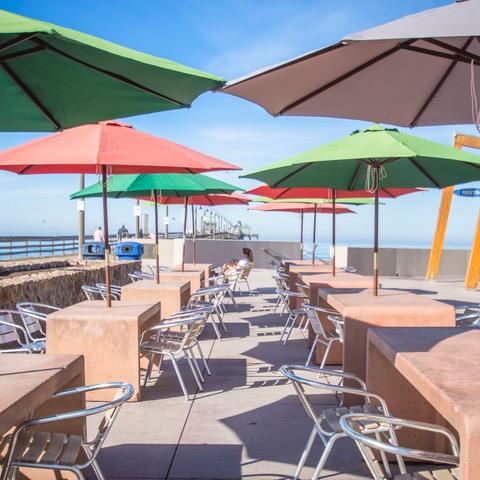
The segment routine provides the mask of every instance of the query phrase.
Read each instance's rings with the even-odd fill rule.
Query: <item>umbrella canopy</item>
[[[241,205],[247,205],[253,200],[247,196],[237,192],[234,192],[230,194],[193,194],[189,196],[188,203],[192,205],[205,206]],[[159,196],[157,202],[163,205],[175,205],[184,204],[181,198],[177,196]],[[151,201],[151,197],[139,197],[140,200]]]
[[[407,134],[375,124],[362,131],[355,131],[349,136],[258,170],[245,176],[264,181],[274,187],[327,187],[346,190],[366,190],[374,193],[375,205],[374,248],[374,295],[378,290],[378,201],[380,188],[434,187],[438,188],[480,179],[480,157],[467,152]]]
[[[288,202],[282,203],[273,202],[254,206],[248,210],[275,212],[302,213],[323,213],[328,214],[333,213],[333,204],[320,204]],[[342,206],[336,206],[336,214],[355,213],[354,211]]]
[[[191,174],[147,174],[113,175],[108,179],[107,190],[107,196],[114,198],[131,198],[150,197],[155,190],[160,198],[166,196],[174,198],[187,197],[194,195],[213,193],[229,193],[237,190],[240,188],[208,176],[199,174],[195,175]],[[102,197],[102,183],[98,182],[71,195],[71,199],[98,197]]]
[[[196,173],[217,170],[238,170],[238,167],[171,141],[140,131],[125,123],[113,121],[107,121],[73,128],[25,143],[21,145],[0,152],[0,169],[20,174],[72,173],[99,174],[103,166],[107,167],[108,173]]]
[[[407,126],[477,123],[478,108],[470,86],[480,75],[480,45],[477,39],[480,35],[480,0],[455,1],[448,5],[407,16],[372,29],[346,36],[337,43],[254,73],[229,83],[223,91],[249,100],[260,105],[273,115],[323,116],[367,120]]]
[[[385,128],[377,123],[361,131],[356,131],[348,136],[262,168],[244,176],[262,181],[273,187],[326,187],[345,190],[367,190],[374,191],[376,185],[381,188],[408,188],[415,187],[438,188],[480,179],[480,156],[435,142],[401,132],[394,128]],[[379,175],[375,175],[373,171],[379,171]]]
[[[151,195],[155,205],[155,233],[156,255],[156,282],[160,283],[160,272],[158,240],[159,233],[158,216],[158,201],[159,195],[168,195],[172,197],[182,198],[185,206],[184,229],[183,227],[184,238],[186,232],[187,210],[189,196],[193,195],[213,193],[230,193],[240,189],[225,182],[200,174],[162,174],[115,175],[108,179],[106,189],[106,195],[116,198],[136,198]],[[70,199],[98,197],[103,196],[104,190],[103,180],[71,195]],[[182,269],[184,264],[184,254],[183,252]]]
[[[3,69],[0,73],[0,89],[2,96],[0,103],[0,131],[53,131],[115,117],[124,117],[167,110],[189,107],[198,95],[224,83],[222,78],[167,60],[133,50],[74,30],[0,10],[0,57]]]
[[[245,192],[246,194],[266,197],[275,200],[282,201],[286,199],[302,202],[313,198],[315,203],[322,203],[315,200],[323,199],[330,200],[335,196],[338,203],[346,203],[361,204],[374,203],[370,201],[363,202],[362,199],[367,198],[374,198],[374,192],[362,191],[334,190],[330,188],[299,188],[295,187],[285,188],[274,188],[267,185],[261,185]],[[379,197],[388,198],[395,198],[407,194],[419,191],[417,188],[385,188],[379,187]],[[354,201],[348,202],[349,199]]]

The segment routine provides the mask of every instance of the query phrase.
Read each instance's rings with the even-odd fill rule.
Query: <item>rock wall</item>
[[[14,309],[17,303],[25,301],[37,302],[57,306],[62,308],[85,300],[85,296],[81,289],[81,285],[95,285],[95,283],[105,283],[104,261],[91,261],[86,265],[78,265],[74,264],[67,267],[33,273],[17,274],[11,277],[0,279],[0,309]],[[141,270],[141,261],[127,261],[123,262],[111,262],[111,283],[117,285],[124,285],[130,282],[128,273],[137,270]]]

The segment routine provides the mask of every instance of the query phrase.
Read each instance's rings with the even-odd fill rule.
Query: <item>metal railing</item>
[[[73,255],[78,253],[79,244],[77,236],[14,236],[0,237],[0,260],[19,259],[29,257],[42,257],[66,255]],[[116,236],[110,236],[110,241],[113,247],[116,242]],[[85,241],[90,241],[94,239],[90,235]]]

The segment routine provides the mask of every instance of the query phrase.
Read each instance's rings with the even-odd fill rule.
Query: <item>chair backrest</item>
[[[402,474],[406,473],[403,466],[403,458],[409,458],[417,460],[455,465],[459,465],[459,448],[454,435],[446,427],[420,422],[371,414],[358,413],[345,415],[340,418],[340,424],[344,432],[355,441],[372,475],[375,480],[385,480],[389,478],[375,455],[375,451],[385,454],[395,455],[399,461],[399,466]],[[432,433],[441,435],[447,438],[452,450],[452,454],[425,451],[399,446],[394,431],[399,428]]]
[[[39,336],[44,337],[46,336],[46,326],[45,326],[48,314],[61,310],[58,307],[41,303],[29,302],[21,302],[16,305],[17,310],[20,312],[23,323],[32,340],[38,339]]]
[[[296,283],[297,291],[303,295],[307,298],[309,298],[309,288],[306,284],[298,282]]]
[[[241,279],[247,279],[253,267],[253,263],[250,263],[248,266],[244,267],[243,268],[241,274]]]
[[[86,296],[87,300],[93,300],[104,299],[104,295],[103,295],[101,290],[97,287],[89,286],[82,285],[84,286],[81,287]]]
[[[305,302],[302,306],[306,314],[309,321],[311,327],[316,335],[320,335],[325,338],[328,338],[327,333],[323,326],[322,322],[320,320],[319,315],[318,317],[319,310],[313,306]],[[329,313],[328,311],[324,313]],[[328,309],[323,309],[326,310]]]
[[[182,341],[182,347],[189,347],[198,337],[202,332],[205,326],[207,319],[206,313],[201,315],[197,315],[192,319],[192,323],[188,325],[188,329],[186,332]]]
[[[0,353],[4,353],[20,351],[30,352],[29,338],[26,329],[20,325],[23,323],[19,312],[10,310],[0,310]]]

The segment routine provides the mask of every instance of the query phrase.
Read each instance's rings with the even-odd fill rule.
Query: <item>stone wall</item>
[[[77,265],[75,261],[70,261],[70,266],[46,271],[40,271],[35,273],[17,274],[10,277],[0,279],[0,309],[14,309],[17,303],[27,301],[43,303],[60,307],[65,307],[85,300],[85,296],[81,289],[81,285],[93,285],[105,282],[104,265],[103,261],[89,261],[87,265]],[[122,285],[130,282],[128,273],[137,270],[141,270],[141,261],[127,261],[123,262],[112,262],[111,269],[111,284]]]

